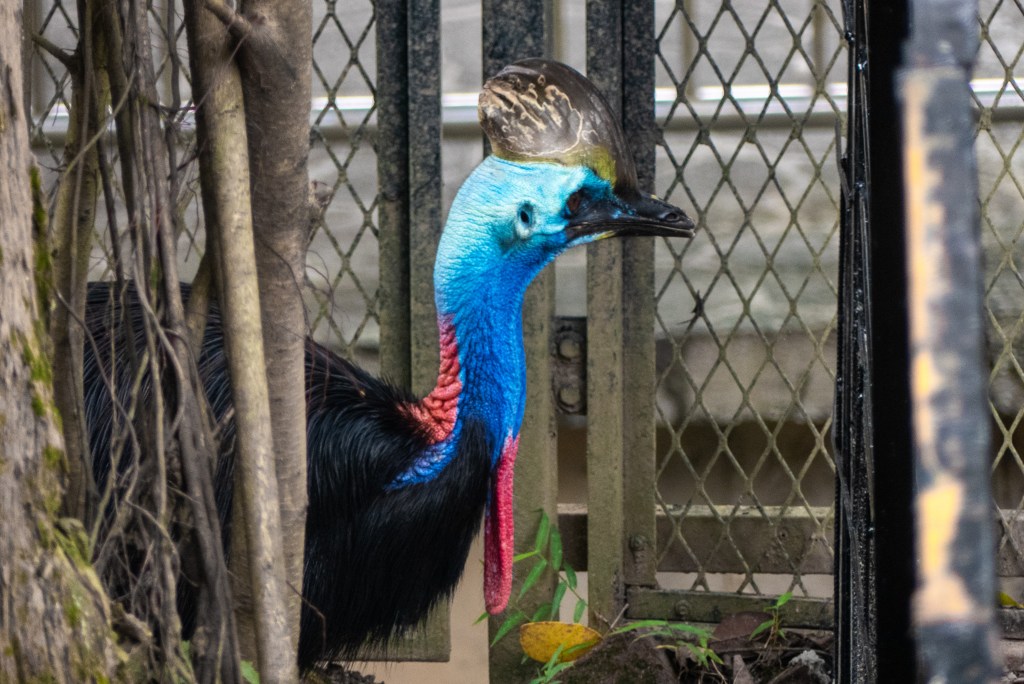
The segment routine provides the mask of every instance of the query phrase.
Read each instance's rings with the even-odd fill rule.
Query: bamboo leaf
[[[547,546],[550,532],[550,521],[546,513],[542,509],[534,549],[538,553],[542,553]]]
[[[541,557],[531,570],[527,577],[524,581],[519,593],[517,600],[521,600],[526,593],[537,583],[548,564],[546,559]]]
[[[574,623],[579,623],[587,607],[587,603],[583,598],[579,598],[574,609],[573,620]]]
[[[577,579],[576,574],[573,568],[567,564],[562,567],[562,571],[565,573],[567,585],[568,585],[569,589],[574,591],[577,587]]]
[[[561,603],[567,589],[567,585],[560,581],[556,586],[551,603],[551,607],[549,620],[556,620],[558,617]]]
[[[774,623],[774,620],[770,619],[763,622],[754,629],[751,633],[749,638],[754,639],[761,634],[771,628]]]
[[[514,628],[526,621],[526,615],[521,611],[517,610],[506,618],[497,631],[489,646],[493,647]]]
[[[563,554],[563,547],[560,532],[556,524],[550,528],[549,552],[550,561],[552,566],[556,572],[561,569]]]
[[[255,668],[251,662],[243,659],[240,664],[240,673],[244,681],[248,684],[259,684],[260,680],[259,676]]]

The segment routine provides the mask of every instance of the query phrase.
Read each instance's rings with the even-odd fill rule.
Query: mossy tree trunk
[[[66,461],[53,399],[53,380],[44,321],[48,299],[38,288],[50,288],[49,251],[42,237],[44,221],[33,210],[33,184],[38,194],[38,179],[29,150],[27,113],[22,103],[21,0],[0,0],[0,179],[0,357],[0,502],[0,681],[82,682],[114,679],[117,662],[106,594],[88,563],[84,534],[78,522],[58,518]],[[36,195],[36,212],[42,212]]]

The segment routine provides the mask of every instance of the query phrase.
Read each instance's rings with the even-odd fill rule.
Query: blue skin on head
[[[458,420],[450,436],[394,482],[396,487],[428,480],[437,475],[453,457],[461,419],[471,416],[484,422],[493,445],[492,466],[496,464],[506,440],[518,434],[525,406],[525,359],[522,341],[522,303],[527,286],[542,268],[567,248],[597,239],[597,234],[569,239],[566,201],[581,188],[593,199],[613,195],[610,184],[585,167],[569,167],[557,164],[513,162],[490,156],[479,165],[461,187],[453,203],[438,248],[434,274],[435,298],[439,317],[450,319],[456,330],[462,391],[458,401]]]

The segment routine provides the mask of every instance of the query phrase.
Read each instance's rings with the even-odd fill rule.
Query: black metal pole
[[[921,673],[930,682],[997,682],[1000,677],[995,609],[994,541],[989,486],[990,421],[988,403],[978,185],[969,79],[978,45],[977,4],[972,0],[912,0],[913,29],[905,47],[905,67],[899,72],[898,89],[902,111],[904,191],[914,454],[917,587],[911,607]]]
[[[895,93],[895,73],[900,64],[900,46],[908,28],[907,5],[901,0],[871,3],[867,0],[851,0],[844,7],[850,45],[848,143],[844,164],[844,211],[841,247],[840,344],[836,398],[837,519],[836,550],[837,682],[914,681],[916,677],[908,600],[914,589],[913,477],[910,432],[910,400],[903,208],[898,106]]]

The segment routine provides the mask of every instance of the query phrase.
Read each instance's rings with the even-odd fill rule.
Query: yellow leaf
[[[569,662],[582,656],[601,640],[600,633],[583,625],[557,622],[531,622],[520,626],[520,643],[525,654],[534,660],[546,664],[561,646],[558,662]]]
[[[1018,608],[1024,608],[1024,605],[1023,605],[1005,592],[998,592],[998,602],[1001,607]]]

